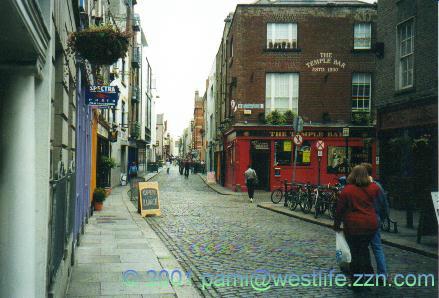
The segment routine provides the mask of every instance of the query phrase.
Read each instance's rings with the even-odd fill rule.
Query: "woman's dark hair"
[[[355,166],[350,174],[347,179],[347,182],[350,184],[357,185],[355,186],[361,187],[368,186],[370,183],[369,176],[367,170],[364,166],[358,165],[356,166]]]

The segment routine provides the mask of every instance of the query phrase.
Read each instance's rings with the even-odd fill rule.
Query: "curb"
[[[383,237],[381,240],[383,244],[384,244],[404,250],[422,255],[428,257],[436,259],[438,258],[438,254],[412,247],[386,240]],[[292,217],[311,223],[315,224],[332,229],[332,225],[331,224],[327,224],[319,221],[307,218],[302,217],[298,215],[289,213],[285,211],[279,210],[274,209],[270,207],[257,204],[257,207],[271,211],[277,213]]]
[[[205,178],[200,174],[199,173],[197,174],[204,183],[210,188],[214,191],[218,193],[218,194],[225,195],[233,195],[231,194],[222,192],[219,190],[218,190],[212,186],[213,185],[207,183],[207,179],[203,179]]]
[[[147,179],[145,175],[144,178],[145,176],[145,182],[147,182],[154,178],[161,173],[162,170],[159,170],[158,172],[148,178]]]

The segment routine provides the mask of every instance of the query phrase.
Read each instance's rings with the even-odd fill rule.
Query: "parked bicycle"
[[[291,199],[293,195],[293,192],[291,188],[289,190],[288,185],[289,184],[287,180],[284,180],[284,186],[283,188],[279,188],[274,190],[271,195],[271,201],[275,204],[277,204],[281,202],[284,197],[285,197],[285,199],[288,206],[288,203]]]
[[[337,185],[331,186],[328,182],[328,186],[320,186],[316,188],[316,194],[314,208],[314,213],[315,219],[322,215],[327,211],[330,218],[334,220],[335,214],[336,206],[339,195],[344,186],[344,176],[339,178],[335,178],[337,181]]]

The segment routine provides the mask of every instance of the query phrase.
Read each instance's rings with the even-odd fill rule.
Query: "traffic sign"
[[[299,146],[300,145],[303,143],[303,139],[302,135],[298,134],[295,135],[293,140],[295,144]]]
[[[323,151],[319,150],[318,151],[318,157],[322,157],[323,155]]]
[[[325,143],[321,140],[319,140],[318,142],[317,140],[316,147],[319,151],[324,149],[325,145]]]
[[[345,127],[347,128],[343,128],[343,137],[349,137],[350,131],[349,127]]]

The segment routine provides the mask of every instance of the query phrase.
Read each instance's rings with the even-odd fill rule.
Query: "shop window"
[[[309,166],[311,163],[311,146],[309,141],[305,141],[302,145],[303,146],[298,147],[296,165],[303,166]]]
[[[275,165],[279,165],[290,166],[292,163],[292,141],[290,140],[278,140],[280,141],[275,141],[275,154],[274,159]]]
[[[346,147],[341,147],[329,146],[327,153],[327,173],[336,174],[346,174],[346,166],[348,166],[346,156]],[[367,147],[348,147],[348,160],[350,161],[349,165],[348,174],[352,169],[353,167],[360,164],[364,162],[372,163],[371,155],[371,148]]]

